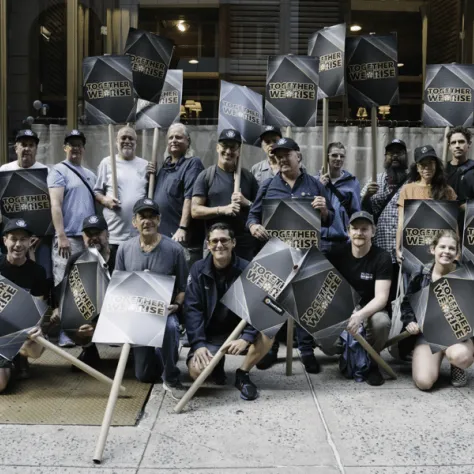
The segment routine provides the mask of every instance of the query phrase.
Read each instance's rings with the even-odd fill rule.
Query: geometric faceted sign
[[[168,70],[165,80],[160,99],[158,104],[139,99],[137,105],[136,130],[158,128],[169,128],[172,123],[179,122],[180,118],[180,109],[182,98],[183,74],[183,70]]]
[[[397,40],[396,35],[382,36],[373,35],[369,36],[347,37],[346,42],[347,92],[350,100],[356,109],[360,107],[369,108],[384,105],[397,105],[399,100],[398,79],[398,63]]]
[[[429,127],[463,126],[468,127],[473,126],[474,108],[474,100],[473,96],[474,84],[474,65],[470,64],[455,64],[451,65],[428,65],[426,69],[426,79],[424,89],[423,124]]]
[[[443,230],[448,230],[457,231],[458,208],[459,204],[455,201],[411,200],[405,200],[404,205],[404,221],[402,242],[404,259],[402,264],[404,272],[410,274],[419,271],[421,267],[433,261],[433,256],[430,252],[430,245],[439,232]]]
[[[313,34],[308,41],[308,55],[319,58],[319,98],[323,98],[344,95],[345,91],[345,86],[344,82],[345,74],[344,66],[345,64],[344,55],[346,35],[346,24],[344,23],[321,29]]]
[[[11,361],[17,354],[26,340],[28,331],[39,323],[48,309],[48,304],[40,299],[33,296],[27,291],[23,289],[1,275],[0,276],[0,356]]]
[[[286,280],[292,271],[294,266],[303,257],[303,252],[289,247],[279,239],[271,238],[223,296],[220,301],[238,316],[246,321],[256,329],[269,337],[273,337],[288,318],[289,315],[275,304],[273,298],[276,298],[282,289]]]
[[[139,98],[154,103],[158,103],[159,101],[166,75],[174,48],[174,42],[168,39],[146,31],[130,28],[125,47],[124,54],[130,56],[133,75],[133,80],[134,88]]]
[[[262,95],[257,93],[245,86],[238,85],[221,80],[218,123],[218,135],[225,129],[234,129],[240,132],[244,142],[250,145],[259,146],[260,136],[262,131],[263,119],[263,100]]]
[[[265,124],[277,126],[296,126],[307,127],[316,126],[316,122],[319,78],[318,74],[319,60],[315,57],[287,55],[289,56],[268,56],[268,63],[265,108]]]
[[[133,83],[130,57],[126,56],[111,55],[107,56],[86,57],[83,61],[83,86],[85,102],[85,112],[88,123],[92,125],[103,124],[113,124],[135,122],[135,111]]]
[[[175,276],[162,275],[146,271],[129,272],[116,270],[113,274],[107,290],[93,338],[93,342],[104,343],[116,343],[121,344],[125,343],[155,347],[162,347],[163,340],[168,314],[168,307],[171,301],[175,282]]]
[[[462,253],[463,261],[468,262],[472,262],[474,265],[474,200],[468,200],[466,205],[463,240]]]
[[[52,223],[50,200],[47,183],[48,168],[40,169],[9,171],[0,171],[0,206],[4,224],[13,219],[24,219],[28,224],[34,234],[39,237],[53,234],[54,230]]]
[[[330,347],[345,328],[354,308],[351,288],[349,284],[316,247],[312,247],[306,254],[295,271],[291,274],[277,300],[280,306],[292,316],[297,323],[325,347]]]
[[[298,198],[284,200],[272,199],[263,199],[262,214],[262,223],[265,228],[271,237],[277,237],[291,247],[299,249],[308,249],[314,247],[319,247],[321,223],[319,210],[313,209],[311,205],[312,199]]]
[[[61,296],[59,308],[59,312],[61,320],[61,326],[65,331],[70,330],[74,331],[86,324],[93,324],[100,313],[103,301],[110,279],[104,259],[95,248],[89,248],[84,251],[74,263],[61,283]]]
[[[474,266],[469,263],[463,266],[430,284],[408,298],[424,337],[429,344],[433,353],[443,350],[454,344],[465,341],[473,336],[474,320],[474,313],[472,309],[474,305]]]

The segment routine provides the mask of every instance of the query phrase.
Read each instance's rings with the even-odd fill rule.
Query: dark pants
[[[110,274],[112,274],[113,270],[115,269],[115,265],[116,257],[119,245],[120,244],[109,244],[110,252],[109,260],[107,263]]]
[[[142,346],[133,348],[134,357],[135,375],[140,382],[147,383],[154,383],[159,382],[160,377],[170,385],[174,385],[179,379],[180,371],[177,366],[179,355],[178,351],[179,347],[179,324],[176,315],[173,314],[168,316],[164,335],[162,348],[157,348]]]

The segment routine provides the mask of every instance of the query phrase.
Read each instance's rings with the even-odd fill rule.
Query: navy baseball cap
[[[266,125],[268,126],[265,126],[261,134],[260,133],[260,138],[262,138],[265,134],[269,133],[273,133],[278,135],[281,139],[283,136],[280,129],[278,127],[270,125]]]
[[[30,138],[36,141],[36,145],[37,144],[39,143],[39,139],[37,134],[33,131],[29,129],[25,129],[21,130],[17,133],[15,138],[15,142],[19,142],[23,138]]]
[[[146,198],[142,198],[136,202],[133,208],[133,213],[134,215],[144,210],[150,210],[154,211],[157,215],[160,215],[159,205],[154,201],[152,199]]]
[[[31,235],[33,235],[33,233],[29,226],[25,220],[20,218],[21,219],[12,219],[8,221],[4,227],[3,231],[3,235],[7,235],[7,234],[16,230],[22,230],[30,234]]]
[[[403,140],[396,138],[386,145],[385,149],[386,151],[391,147],[397,145],[403,147],[405,150],[406,152],[407,148],[405,143]]]
[[[240,132],[234,129],[223,129],[220,134],[218,140],[218,142],[227,141],[234,141],[239,143],[240,145],[242,142],[242,138]]]
[[[276,150],[281,149],[285,149],[297,151],[301,151],[297,143],[292,139],[287,137],[284,137],[279,139],[276,143],[272,145],[272,152],[274,153]]]
[[[90,215],[92,216],[87,217],[83,220],[83,224],[82,229],[84,231],[88,229],[97,229],[102,231],[104,230],[108,230],[108,226],[106,221],[103,216],[97,215]]]
[[[374,219],[372,215],[369,213],[365,211],[358,211],[360,212],[356,212],[351,215],[349,223],[351,223],[358,219],[363,219],[368,221],[373,225],[375,225]]]
[[[416,163],[418,163],[424,159],[427,158],[433,158],[437,159],[438,157],[435,150],[434,149],[431,145],[424,145],[424,146],[416,148],[414,152],[414,158]]]
[[[84,133],[79,130],[75,129],[72,130],[66,133],[64,140],[64,145],[66,145],[69,141],[70,139],[75,138],[80,138],[83,142],[84,146],[86,143],[86,138],[84,134]]]

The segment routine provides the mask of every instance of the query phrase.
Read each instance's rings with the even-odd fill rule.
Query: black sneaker
[[[78,357],[78,361],[79,360],[91,367],[97,370],[100,368],[102,362],[96,345],[93,344],[87,347],[84,347],[81,353]],[[75,366],[73,364],[71,368],[73,372],[79,372],[82,370]]]
[[[268,353],[264,356],[262,358],[256,365],[257,369],[261,370],[265,370],[270,368],[277,360],[278,356],[279,342],[275,341],[272,346]]]
[[[30,369],[29,362],[27,357],[20,354],[19,354],[15,357],[14,361],[14,365],[16,370],[16,378],[19,380],[25,380],[30,378]]]
[[[306,372],[310,373],[315,374],[319,373],[321,370],[320,364],[318,362],[314,354],[310,354],[301,357],[303,363],[305,368]]]
[[[451,365],[451,385],[454,387],[458,388],[466,386],[467,382],[467,375],[465,371],[453,365]]]
[[[216,385],[221,386],[226,385],[227,379],[227,377],[224,369],[225,357],[225,355],[219,362],[212,372],[211,377],[212,380]]]
[[[380,386],[384,384],[385,380],[378,367],[379,366],[374,363],[370,365],[370,366],[366,380],[367,383],[372,386]]]
[[[241,393],[241,399],[249,401],[254,400],[258,397],[258,393],[256,385],[250,380],[249,373],[239,369],[236,370],[235,386]]]

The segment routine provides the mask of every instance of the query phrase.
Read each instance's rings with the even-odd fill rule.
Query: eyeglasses
[[[343,154],[333,153],[329,155],[332,158],[338,158],[345,159],[345,155]]]
[[[227,237],[223,237],[221,238],[215,238],[208,240],[210,246],[214,248],[219,244],[219,241],[225,248],[230,243],[232,239]]]

